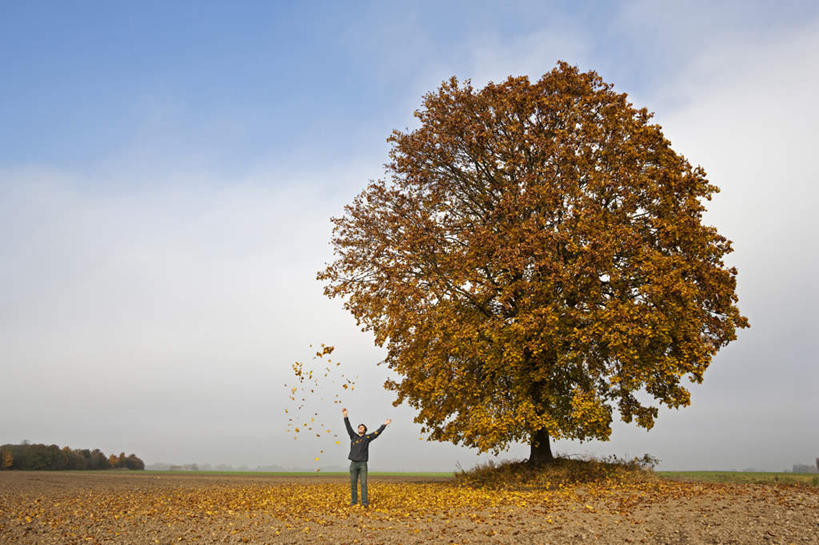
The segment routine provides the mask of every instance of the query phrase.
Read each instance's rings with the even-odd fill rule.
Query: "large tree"
[[[445,440],[496,453],[515,440],[529,442],[532,463],[552,461],[549,438],[608,439],[615,408],[621,419],[651,429],[661,404],[675,408],[691,403],[683,378],[699,383],[716,352],[749,324],[736,307],[736,271],[723,263],[732,243],[702,221],[704,204],[717,190],[703,171],[674,151],[646,108],[638,109],[594,72],[583,73],[563,62],[535,83],[518,76],[477,89],[453,78],[423,98],[418,129],[393,132],[385,178],[373,181],[334,221],[334,261],[318,274],[328,296],[343,298],[345,306],[387,351],[386,364],[402,378],[385,385],[397,393],[396,405],[405,401],[419,410],[416,419],[433,440]]]

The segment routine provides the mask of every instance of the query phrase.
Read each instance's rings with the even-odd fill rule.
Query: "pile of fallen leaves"
[[[604,484],[634,484],[656,482],[658,478],[652,470],[657,461],[649,455],[627,460],[612,457],[601,459],[592,458],[580,459],[559,456],[550,464],[534,465],[524,461],[509,461],[497,464],[491,461],[467,471],[457,472],[455,476],[456,482],[464,486],[497,490],[553,490],[569,485],[599,483]]]

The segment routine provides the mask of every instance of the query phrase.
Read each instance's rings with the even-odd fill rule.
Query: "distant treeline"
[[[133,454],[126,456],[124,452],[118,455],[112,454],[108,457],[98,449],[72,449],[66,446],[61,448],[56,445],[49,445],[24,443],[15,445],[8,444],[0,446],[0,470],[96,470],[122,468],[134,470],[143,470],[145,466],[144,462]]]

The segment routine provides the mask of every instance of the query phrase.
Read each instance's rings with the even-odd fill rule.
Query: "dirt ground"
[[[179,543],[374,544],[467,543],[530,544],[605,543],[712,544],[819,544],[819,488],[806,486],[740,485],[671,482],[662,480],[636,485],[609,483],[604,485],[565,487],[547,491],[493,492],[459,488],[450,481],[424,478],[370,477],[370,508],[349,507],[349,485],[343,477],[285,477],[166,475],[132,473],[0,472],[0,544],[75,544],[83,543],[162,544]]]

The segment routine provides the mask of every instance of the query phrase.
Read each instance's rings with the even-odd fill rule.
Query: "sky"
[[[196,463],[313,468],[345,465],[347,453],[339,405],[328,401],[339,393],[353,420],[374,427],[389,417],[393,422],[371,449],[370,470],[449,471],[493,459],[462,446],[423,441],[410,406],[392,407],[393,394],[381,388],[391,372],[378,364],[385,355],[337,301],[326,298],[314,274],[332,259],[330,222],[370,181],[383,175],[390,131],[412,129],[422,96],[453,75],[477,86],[522,74],[536,80],[561,60],[596,73],[652,112],[675,150],[702,167],[721,192],[709,203],[705,220],[735,243],[727,264],[738,267],[739,308],[752,324],[716,356],[701,385],[691,384],[692,406],[678,410],[663,409],[652,431],[617,422],[609,442],[557,441],[552,450],[571,456],[656,456],[662,469],[757,469],[778,471],[819,458],[819,385],[817,307],[819,167],[814,159],[819,121],[819,5],[814,2],[586,2],[10,2],[0,2],[0,443],[37,442],[136,454],[148,463]],[[329,379],[306,403],[332,434],[294,439],[287,429],[294,360],[318,366],[310,355],[321,342],[335,346],[336,372],[357,378],[354,392]],[[498,458],[524,459],[529,447],[516,443]]]

